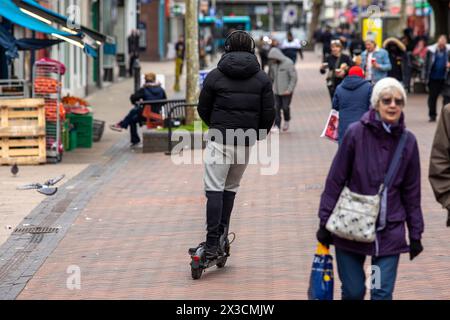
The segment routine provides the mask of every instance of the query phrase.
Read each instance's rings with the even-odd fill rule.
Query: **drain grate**
[[[15,229],[14,233],[19,233],[23,234],[27,233],[34,234],[55,233],[59,232],[59,228],[45,227],[36,227],[31,226],[27,227],[20,227]]]

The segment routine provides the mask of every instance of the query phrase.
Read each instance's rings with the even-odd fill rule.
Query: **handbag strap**
[[[390,187],[393,179],[397,170],[403,150],[405,146],[408,134],[407,130],[405,129],[401,137],[396,149],[394,156],[392,160],[386,176],[385,177],[384,184],[382,184],[380,188],[381,200],[380,206],[379,219],[377,229],[377,231],[382,231],[386,227],[387,209],[387,198],[388,190]]]
[[[400,160],[403,150],[405,146],[408,134],[408,131],[405,129],[402,135],[395,151],[395,153],[390,165],[387,173],[384,180],[384,188],[389,188],[396,173]]]

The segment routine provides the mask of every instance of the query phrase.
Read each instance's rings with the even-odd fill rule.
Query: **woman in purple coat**
[[[393,78],[384,78],[375,85],[371,99],[372,109],[365,113],[359,122],[350,125],[345,134],[342,144],[338,150],[329,172],[321,199],[319,211],[320,227],[317,233],[317,239],[324,245],[334,244],[336,251],[336,258],[339,276],[342,284],[342,299],[365,299],[365,279],[364,262],[367,255],[372,257],[372,270],[375,277],[371,291],[371,300],[392,299],[400,254],[409,252],[411,260],[422,252],[421,236],[424,230],[424,225],[421,207],[421,192],[419,151],[415,136],[408,131],[404,149],[401,155],[399,165],[387,194],[387,205],[385,221],[379,218],[377,227],[384,225],[384,229],[377,231],[376,240],[372,243],[364,243],[343,239],[331,234],[325,227],[345,185],[355,193],[366,195],[375,195],[379,190],[405,127],[403,109],[406,102],[406,94],[401,84]],[[406,227],[409,235],[409,246],[406,240]]]

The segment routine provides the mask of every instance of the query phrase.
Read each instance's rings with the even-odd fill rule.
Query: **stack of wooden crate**
[[[46,162],[46,158],[45,103],[44,99],[13,99],[7,100],[0,99],[0,164],[38,164]]]

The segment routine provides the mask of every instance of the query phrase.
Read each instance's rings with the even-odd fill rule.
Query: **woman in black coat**
[[[333,99],[334,93],[337,87],[342,81],[347,74],[350,67],[353,66],[353,62],[349,56],[342,53],[342,43],[338,40],[333,40],[331,43],[331,55],[327,56],[325,60],[320,69],[321,74],[325,74],[328,68],[328,73],[326,79],[331,101]]]
[[[394,78],[403,84],[405,88],[409,89],[409,82],[410,78],[411,68],[408,56],[405,45],[399,40],[391,37],[385,40],[382,46],[388,51],[389,57],[392,67],[388,73],[388,77],[392,77]]]

